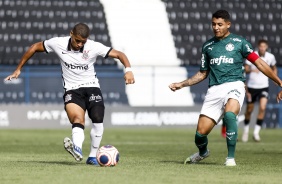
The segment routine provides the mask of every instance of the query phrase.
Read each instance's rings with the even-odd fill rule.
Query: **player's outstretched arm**
[[[119,59],[122,64],[124,65],[125,69],[125,73],[124,77],[126,85],[127,84],[134,84],[135,82],[134,76],[132,70],[131,71],[131,66],[129,61],[126,55],[122,52],[118,51],[114,49],[112,49],[109,54],[108,56],[114,58]]]
[[[21,59],[16,69],[12,74],[8,76],[4,79],[5,81],[10,80],[12,80],[14,78],[18,78],[19,74],[20,76],[21,70],[22,68],[25,63],[33,56],[35,52],[44,52],[44,49],[43,42],[38,42],[34,44],[24,53],[24,54]]]
[[[258,58],[253,64],[265,75],[275,82],[278,86],[282,87],[282,82],[275,72],[273,70],[267,63],[260,58]]]
[[[185,80],[181,82],[175,83],[170,84],[169,87],[172,91],[175,91],[181,89],[181,88],[194,85],[202,81],[207,78],[208,74],[209,74],[209,70],[205,70],[203,71],[199,71],[193,76],[192,77]]]

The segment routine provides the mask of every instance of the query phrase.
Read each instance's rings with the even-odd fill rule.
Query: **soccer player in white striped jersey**
[[[59,57],[62,69],[63,85],[65,90],[64,99],[65,110],[72,126],[72,139],[66,137],[64,140],[64,148],[74,157],[77,162],[83,160],[82,147],[84,139],[85,117],[86,110],[88,112],[88,116],[92,121],[92,127],[90,133],[91,140],[90,153],[86,163],[92,165],[98,165],[96,154],[101,142],[104,129],[103,123],[104,113],[104,102],[100,88],[99,82],[95,70],[94,66],[97,56],[101,56],[105,58],[110,57],[119,59],[125,68],[125,73],[124,78],[126,84],[133,84],[135,81],[131,68],[130,62],[125,54],[119,51],[106,46],[101,43],[88,39],[90,32],[89,27],[83,23],[77,23],[72,29],[69,36],[61,37],[56,37],[33,44],[24,54],[19,63],[15,71],[10,75],[5,78],[5,80],[11,80],[14,78],[18,78],[25,63],[37,52],[44,52],[48,53],[53,52]]]
[[[264,118],[269,95],[268,93],[269,89],[269,79],[261,72],[249,61],[247,60],[245,64],[245,70],[249,77],[246,83],[247,85],[247,105],[245,113],[244,127],[243,132],[242,139],[243,143],[248,141],[249,129],[249,125],[255,102],[258,100],[259,102],[259,110],[255,127],[254,126],[253,137],[254,141],[258,142],[261,140],[259,135]],[[269,52],[267,52],[268,46],[268,41],[263,39],[258,41],[258,51],[255,51],[272,69],[275,74],[277,74],[276,61],[275,56]]]

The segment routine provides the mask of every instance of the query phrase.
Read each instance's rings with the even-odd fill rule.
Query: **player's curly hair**
[[[79,23],[77,24],[73,27],[72,32],[74,35],[79,35],[83,38],[88,38],[90,34],[90,30],[88,26],[89,25],[87,25],[83,23]]]
[[[216,11],[214,14],[213,12],[212,18],[218,18],[216,19],[220,18],[224,19],[226,21],[230,21],[230,13],[229,15],[228,11],[224,10],[220,10]]]

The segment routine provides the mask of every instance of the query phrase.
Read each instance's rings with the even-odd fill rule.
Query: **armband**
[[[254,63],[259,57],[255,52],[250,53],[247,57],[247,58],[250,62]]]
[[[125,68],[125,73],[131,71],[132,73],[132,68],[128,67]]]

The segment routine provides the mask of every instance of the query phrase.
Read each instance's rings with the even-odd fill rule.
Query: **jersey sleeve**
[[[103,43],[96,42],[96,46],[97,52],[98,55],[103,57],[106,58],[107,58],[109,53],[112,49],[111,47],[108,47],[102,44]]]
[[[56,45],[58,38],[56,37],[54,38],[52,38],[48,40],[45,40],[43,43],[44,48],[46,53],[53,52],[54,52],[54,49]]]
[[[243,39],[242,44],[242,53],[241,53],[244,58],[247,58],[249,55],[250,54],[254,52],[252,45],[245,39]]]
[[[275,66],[277,62],[276,63],[276,59],[274,55],[272,53],[272,57],[271,61],[270,66]]]
[[[202,50],[201,63],[200,70],[204,71],[202,70],[208,70],[209,69],[208,58],[208,57],[204,49],[202,47]]]

